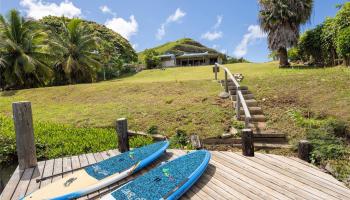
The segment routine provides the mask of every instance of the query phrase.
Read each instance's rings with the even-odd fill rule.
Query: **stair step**
[[[253,129],[254,130],[263,131],[261,130],[266,130],[267,126],[266,122],[250,122],[248,126],[248,127]]]
[[[258,103],[255,99],[248,99],[250,100],[245,100],[246,103],[248,107],[255,107],[259,104]],[[236,106],[236,101],[233,101],[233,104],[235,108]]]
[[[233,84],[229,84],[228,87],[229,90],[236,90],[236,86],[232,83]],[[240,86],[240,89],[243,90],[248,90],[248,87],[246,86]],[[224,87],[224,84],[223,85]]]
[[[241,90],[242,94],[250,94],[252,93],[248,90]],[[230,95],[236,95],[236,90],[229,90]]]
[[[250,112],[250,113],[254,115],[259,114],[263,114],[261,107],[250,107],[248,108]],[[243,115],[244,113],[244,112],[243,108],[240,108],[240,114]]]
[[[266,117],[263,115],[251,115],[252,118],[251,119],[252,122],[264,122],[266,121]],[[241,115],[240,117],[242,118],[239,120],[244,121],[245,117],[245,115]]]
[[[254,99],[254,95],[252,94],[244,94],[243,96],[245,100]],[[231,95],[231,100],[235,101],[237,97],[237,95]]]

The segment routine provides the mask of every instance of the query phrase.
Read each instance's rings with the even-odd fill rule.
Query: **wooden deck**
[[[241,153],[225,152],[212,152],[212,157],[209,167],[205,173],[200,179],[183,197],[183,199],[200,199],[204,200],[219,199],[328,199],[350,199],[350,190],[331,176],[322,172],[313,166],[296,158],[290,158],[274,155],[256,153],[256,157],[243,157]],[[120,153],[114,150],[104,152],[55,159],[40,162],[37,168],[28,169],[22,172],[17,169],[4,190],[0,199],[4,200],[17,199],[63,177],[59,176],[39,183],[35,183],[37,178],[49,176],[81,167],[98,162]],[[147,171],[161,162],[165,160],[173,159],[185,153],[185,151],[179,150],[167,150],[166,154],[160,158],[157,162],[128,179],[130,180]],[[98,199],[109,191],[119,186],[128,180],[125,180],[114,185],[80,199]]]

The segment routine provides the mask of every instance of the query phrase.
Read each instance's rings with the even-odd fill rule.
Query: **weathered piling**
[[[312,147],[309,141],[305,140],[301,140],[300,142],[299,140],[298,149],[298,155],[299,159],[309,162],[310,162],[309,156],[311,151]]]
[[[244,156],[248,156],[253,157],[254,155],[254,146],[253,135],[253,131],[250,129],[243,129],[242,132],[242,152]]]
[[[116,129],[118,137],[118,148],[121,153],[122,151],[122,153],[130,150],[129,145],[128,130],[127,119],[125,118],[121,118],[117,120],[116,125]]]
[[[36,147],[35,149],[34,133],[32,115],[31,102],[16,102],[12,104],[14,125],[16,134],[16,141],[18,160],[19,165],[19,169],[23,170],[29,168],[37,166]]]

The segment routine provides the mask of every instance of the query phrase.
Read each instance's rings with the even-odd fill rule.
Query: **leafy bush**
[[[344,158],[348,153],[350,153],[344,141],[344,139],[339,138],[334,135],[330,133],[325,129],[323,128],[319,128],[321,129],[308,129],[307,132],[307,138],[311,143],[313,148],[310,157],[310,159],[313,163],[318,164],[325,163],[325,161]]]
[[[244,129],[245,125],[244,123],[240,121],[235,120],[232,122],[232,126],[237,129]]]
[[[178,130],[177,130],[175,135],[170,138],[170,148],[178,148],[182,149],[183,148],[187,148],[185,149],[191,148],[189,144],[189,139],[185,131],[180,129]]]
[[[288,51],[288,57],[292,63],[293,62],[299,61],[301,60],[301,56],[299,52],[299,49],[296,47],[292,47],[294,48],[290,48]]]
[[[148,134],[158,134],[158,126],[154,125],[153,125],[149,127],[147,131]]]
[[[346,65],[350,65],[350,25],[349,27],[342,29],[339,33],[337,39],[337,50],[339,54],[343,57],[346,62]]]
[[[310,61],[307,59],[311,58],[311,61],[315,64],[322,64],[323,62],[322,47],[321,39],[322,29],[322,25],[318,25],[316,28],[308,30],[301,36],[298,45],[299,51],[300,49],[300,54],[304,56],[303,57],[304,61]]]
[[[153,143],[153,138],[149,136],[134,136],[136,137],[131,137],[129,141],[130,147],[136,148],[139,147],[151,144]]]
[[[103,151],[116,148],[117,146],[117,139],[114,129],[98,128],[77,128],[72,126],[57,124],[49,122],[34,122],[36,151],[37,149],[37,156],[39,160],[50,159],[64,156]],[[9,164],[17,159],[15,134],[12,120],[6,117],[0,116],[0,165]],[[132,137],[130,140],[130,147],[137,147],[152,143],[154,140],[150,137],[143,137]]]
[[[157,56],[159,55],[155,50],[151,49],[146,49],[144,53],[145,57],[145,61],[147,69],[152,69],[158,67],[160,64],[160,58]]]

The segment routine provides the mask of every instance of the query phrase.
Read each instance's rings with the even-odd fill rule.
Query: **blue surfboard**
[[[124,199],[129,200],[156,200],[162,199],[171,200],[180,198],[199,178],[203,174],[209,163],[211,155],[207,150],[200,150],[199,151],[195,151],[171,161],[163,164],[119,188],[102,198],[102,200],[120,200]]]
[[[89,194],[123,179],[140,170],[148,165],[164,153],[169,145],[169,141],[162,141],[164,142],[159,142],[139,148],[136,148],[128,152],[123,153],[87,167],[65,177],[30,194],[22,199],[28,199],[33,200],[37,199],[64,200],[77,198]]]

